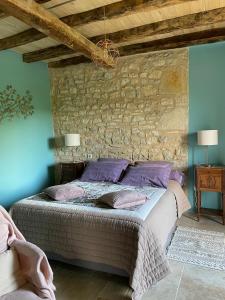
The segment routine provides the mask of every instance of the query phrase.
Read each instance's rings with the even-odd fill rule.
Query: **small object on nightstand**
[[[197,206],[197,216],[199,221],[200,216],[203,215],[210,215],[221,216],[223,221],[223,225],[225,225],[225,167],[223,166],[212,167],[200,166],[196,166],[195,169],[195,182]],[[222,210],[210,209],[206,208],[202,208],[201,193],[202,191],[207,192],[217,192],[221,193],[222,203]]]

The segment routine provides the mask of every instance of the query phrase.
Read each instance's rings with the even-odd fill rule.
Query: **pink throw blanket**
[[[23,274],[28,282],[31,284],[36,294],[42,299],[55,300],[54,292],[55,288],[53,284],[53,273],[49,264],[46,256],[42,250],[33,244],[27,242],[23,236],[17,228],[13,221],[5,209],[0,205],[0,254],[6,251],[9,247],[15,249],[18,255],[19,260]]]

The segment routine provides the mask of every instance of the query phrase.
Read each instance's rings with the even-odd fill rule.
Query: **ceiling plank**
[[[5,11],[0,10],[0,19],[5,18],[9,16],[10,15],[4,12]],[[36,0],[34,1],[40,4],[43,4],[52,0]]]
[[[75,65],[83,63],[89,63],[92,61],[86,57],[82,56],[76,56],[74,57],[73,57],[57,61],[48,63],[48,66],[51,68],[58,68],[65,67],[71,65]]]
[[[119,2],[110,4],[105,6],[105,14],[108,19],[112,19],[118,17],[130,15],[134,13],[144,9],[148,9],[148,11],[165,7],[185,2],[191,2],[195,0],[124,0]],[[16,47],[39,40],[47,36],[43,33],[41,33],[37,30],[33,29],[29,29],[17,34],[0,40],[0,50],[4,50]],[[96,21],[100,21],[104,19],[104,11],[102,7],[81,13],[74,14],[67,16],[61,18],[61,21],[72,27],[78,26]]]
[[[187,47],[191,46],[217,42],[221,41],[225,41],[225,28],[221,29],[209,30],[198,32],[181,35],[162,39],[149,42],[125,46],[119,48],[121,57],[123,56],[127,56],[144,53],[171,49]],[[92,62],[86,58],[82,56],[78,56],[49,63],[48,66],[51,68],[57,68],[64,67],[70,65],[74,65],[82,63]]]
[[[160,34],[165,34],[172,33],[180,29],[186,30],[196,28],[198,31],[198,27],[211,25],[213,24],[214,26],[218,23],[225,21],[225,8],[221,8],[210,11],[198,13],[190,15],[179,17],[150,24],[116,32],[115,33],[107,34],[107,38],[111,39],[115,43],[119,43],[128,42],[132,43],[133,40],[149,37],[153,37]],[[32,62],[54,58],[64,55],[68,55],[73,53],[69,48],[62,45],[51,47],[39,50],[24,54],[23,58],[25,62]],[[100,35],[89,39],[95,43],[100,39],[104,38],[104,35]]]
[[[96,57],[102,60],[106,66],[112,66],[113,62],[105,53],[94,44],[75,30],[61,21],[54,15],[37,3],[32,0],[1,0],[0,4],[0,8],[11,15],[19,19],[29,25],[33,27],[46,34],[52,38],[66,45],[75,51],[81,51],[85,56],[90,57],[94,53]]]
[[[225,28],[207,30],[196,32],[184,34],[167,38],[157,40],[149,42],[130,45],[121,47],[120,51],[120,55],[123,56],[138,54],[154,51],[169,49],[179,48],[184,47],[188,47],[193,45],[197,45],[210,43],[225,40]]]
[[[64,55],[77,54],[79,54],[78,51],[75,54],[74,51],[73,50],[64,45],[60,45],[58,46],[54,46],[38,50],[23,54],[23,61],[27,63],[31,63],[33,62],[45,60],[59,57]]]

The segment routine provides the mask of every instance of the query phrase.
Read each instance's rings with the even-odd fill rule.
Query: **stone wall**
[[[55,136],[59,137],[67,133],[81,133],[81,146],[77,148],[68,148],[58,145],[56,149],[56,161],[64,161],[81,160],[89,158],[108,157],[122,157],[134,160],[152,159],[173,161],[177,167],[186,167],[187,163],[188,97],[188,49],[179,49],[121,58],[115,69],[104,70],[92,64],[82,64],[61,69],[50,69],[52,92],[53,115]]]

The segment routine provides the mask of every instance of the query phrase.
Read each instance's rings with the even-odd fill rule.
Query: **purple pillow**
[[[135,191],[126,190],[122,190],[122,191],[113,192],[105,194],[99,198],[98,198],[97,202],[104,203],[114,208],[119,208],[124,209],[122,208],[127,208],[144,204],[146,202],[147,196],[141,193],[139,193]]]
[[[165,161],[137,161],[136,163],[135,161],[135,166],[144,166],[149,167],[147,166],[163,167],[168,168],[166,167],[170,167],[173,165],[169,162]]]
[[[98,161],[105,162],[113,163],[114,162],[122,164],[120,165],[123,166],[123,170],[125,170],[129,164],[129,161],[127,159],[123,159],[109,158],[99,158]]]
[[[80,180],[83,181],[106,181],[116,183],[119,179],[123,170],[123,165],[119,163],[113,162],[96,161],[93,161],[89,162],[84,171],[82,175]]]
[[[169,181],[171,170],[171,166],[166,167],[164,166],[138,166],[134,167],[128,167],[127,171],[121,182],[121,184],[129,185],[134,186],[143,186],[148,185],[154,187],[160,187],[167,188],[167,186]]]
[[[45,193],[50,197],[55,200],[62,201],[66,201],[74,199],[78,197],[84,196],[85,192],[83,188],[77,186],[72,184],[64,184],[60,185],[57,185],[46,188],[43,192]]]
[[[184,184],[185,178],[185,174],[183,172],[176,170],[172,170],[170,176],[170,180],[174,180],[177,181],[182,187]]]

